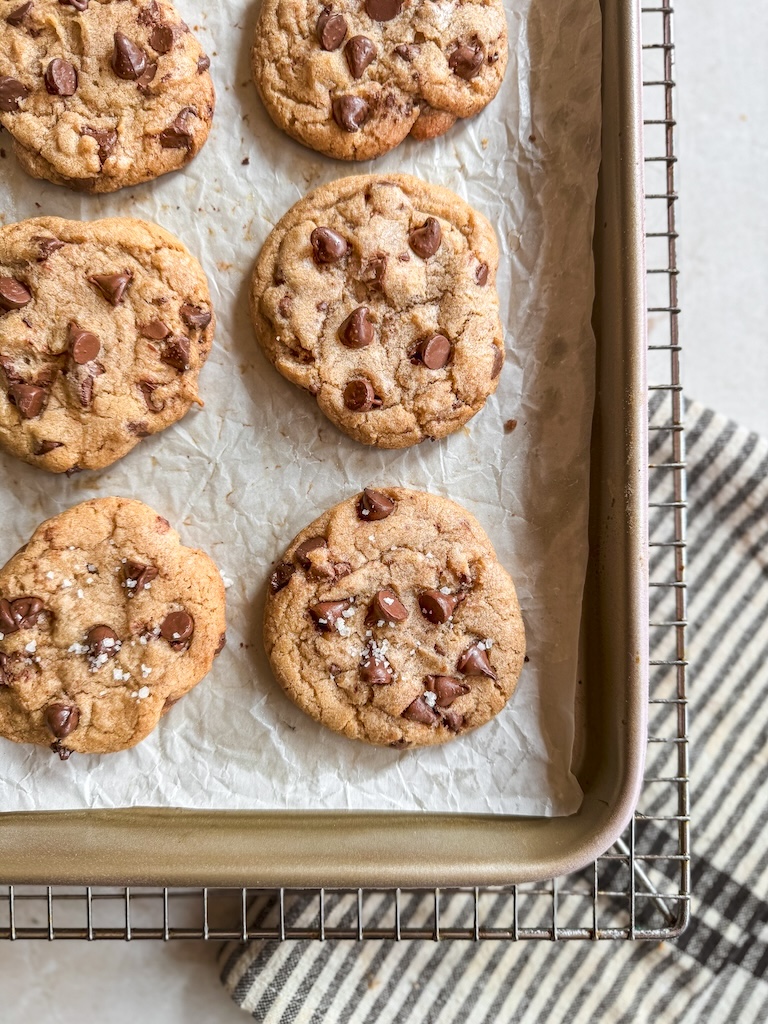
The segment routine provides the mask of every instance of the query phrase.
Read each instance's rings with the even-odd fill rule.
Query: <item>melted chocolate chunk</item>
[[[27,286],[22,282],[12,277],[0,276],[0,309],[7,311],[17,310],[23,308],[31,302],[33,297],[31,292]]]
[[[123,580],[127,594],[125,595],[130,599],[144,591],[148,584],[157,578],[159,571],[155,566],[145,564],[130,560],[123,563]]]
[[[502,369],[504,361],[504,351],[500,347],[494,346],[494,360],[491,373],[491,379],[494,379],[498,377]]]
[[[350,95],[343,95],[333,99],[332,104],[333,118],[340,128],[350,133],[358,132],[369,116],[369,107],[367,102],[361,97]]]
[[[44,262],[55,252],[64,247],[65,243],[58,239],[52,237],[38,236],[33,236],[32,241],[38,244],[38,253],[37,262]]]
[[[190,366],[190,355],[191,349],[190,340],[183,336],[172,336],[165,342],[160,359],[165,363],[182,372],[188,370]]]
[[[437,334],[423,340],[414,351],[411,357],[413,362],[420,362],[429,369],[436,370],[444,368],[450,359],[451,351],[451,343],[443,334]]]
[[[358,670],[359,677],[364,682],[370,685],[389,685],[394,682],[394,671],[385,657],[379,653],[373,644],[369,644],[362,656]]]
[[[489,273],[488,263],[482,262],[476,267],[475,275],[476,283],[481,287],[486,285]]]
[[[374,340],[374,329],[369,317],[368,307],[362,306],[354,310],[344,321],[339,328],[338,337],[345,346],[352,349],[360,349],[369,346]]]
[[[211,61],[207,54],[203,54],[198,58],[197,65],[197,70],[198,74],[202,74],[210,68]]]
[[[343,599],[345,600],[320,602],[310,607],[309,612],[317,628],[322,632],[329,632],[334,630],[338,621],[343,619],[343,613],[351,607],[351,600]]]
[[[0,633],[6,636],[24,629],[30,629],[37,625],[40,616],[45,610],[44,604],[41,598],[30,596],[25,596],[11,601],[4,599],[0,600]]]
[[[399,14],[404,0],[365,0],[364,6],[367,14],[373,20],[381,22],[386,22],[391,20]]]
[[[122,32],[118,31],[114,33],[114,46],[112,58],[112,67],[116,75],[123,80],[136,80],[140,78],[147,66],[147,58],[145,52]]]
[[[155,396],[154,392],[161,386],[158,382],[140,381],[139,385],[146,404],[149,411],[156,413],[162,412],[165,407],[165,401]]]
[[[97,358],[101,348],[100,339],[93,333],[82,329],[74,322],[70,322],[68,330],[68,340],[70,352],[74,363],[81,365],[86,364]]]
[[[190,148],[193,138],[193,132],[188,120],[197,114],[190,106],[181,110],[173,122],[158,136],[161,147],[172,149]]]
[[[44,715],[47,726],[53,735],[58,739],[64,739],[77,728],[80,717],[78,706],[61,703],[55,703],[46,708]]]
[[[275,569],[271,575],[270,580],[270,589],[272,594],[276,594],[286,586],[295,571],[294,564],[287,562],[281,562]]]
[[[20,26],[31,9],[33,5],[31,0],[29,0],[10,13],[5,19],[8,24],[16,27]]]
[[[343,394],[344,406],[351,411],[358,412],[367,412],[382,405],[382,400],[377,397],[371,382],[362,378],[355,378],[346,385]]]
[[[179,313],[182,320],[189,328],[203,329],[210,324],[212,317],[212,312],[190,304],[185,304],[180,307]]]
[[[77,91],[78,83],[78,73],[72,64],[60,58],[55,58],[49,64],[45,72],[44,78],[46,89],[49,94],[65,97],[70,97]]]
[[[187,611],[177,611],[169,614],[160,625],[160,633],[163,638],[170,643],[172,647],[180,647],[185,645],[193,635],[194,629],[194,619]]]
[[[387,518],[395,510],[396,504],[394,500],[382,492],[366,488],[358,502],[357,513],[360,518],[366,521],[380,521]]]
[[[458,660],[457,665],[457,670],[465,675],[474,676],[483,675],[495,680],[497,677],[490,664],[485,648],[480,648],[478,641],[468,647],[462,654]]]
[[[427,725],[433,727],[437,725],[440,720],[439,714],[432,709],[422,696],[418,696],[402,713],[402,717],[417,723]]]
[[[457,76],[467,81],[477,76],[483,64],[484,56],[482,48],[477,41],[470,44],[462,44],[457,47],[450,56],[448,62],[450,68]]]
[[[391,588],[384,588],[376,593],[373,598],[369,609],[367,621],[374,623],[385,621],[392,626],[405,621],[408,617],[408,611]]]
[[[90,0],[59,0],[59,3],[66,6],[70,6],[79,12],[87,11]]]
[[[342,236],[330,228],[321,226],[314,229],[311,234],[310,241],[312,247],[314,262],[320,265],[326,265],[336,263],[346,255],[348,248],[348,244]]]
[[[168,337],[170,332],[167,326],[162,321],[155,319],[143,325],[139,325],[139,332],[145,337],[154,340],[162,340]]]
[[[58,448],[63,446],[63,442],[61,442],[50,440],[42,440],[36,443],[34,451],[35,456],[43,456]]]
[[[433,217],[428,217],[422,226],[411,231],[409,238],[409,244],[414,253],[423,259],[433,256],[439,249],[442,238],[442,232],[439,222]]]
[[[464,599],[463,595],[444,594],[439,590],[425,590],[419,596],[419,604],[422,615],[429,621],[435,624],[444,624],[451,618],[459,604]]]
[[[360,79],[366,69],[376,57],[377,49],[374,43],[367,37],[363,35],[356,35],[349,40],[345,47],[345,55],[350,72],[355,79]]]
[[[448,708],[456,698],[470,692],[470,687],[458,680],[451,677],[436,675],[431,675],[426,677],[424,682],[426,690],[435,694],[437,698],[436,706],[440,708]]]
[[[111,274],[97,274],[88,276],[88,281],[95,285],[106,300],[112,305],[116,307],[122,302],[125,292],[132,280],[133,275],[129,272]]]
[[[166,54],[172,49],[175,39],[175,34],[172,26],[165,24],[158,24],[152,30],[149,37],[150,44],[155,51],[160,54]]]
[[[325,538],[318,536],[307,540],[298,546],[294,553],[294,556],[302,568],[306,571],[312,569],[312,563],[308,556],[313,551],[327,547],[327,542]]]
[[[93,138],[97,144],[100,163],[103,165],[111,153],[118,140],[118,136],[116,130],[102,129],[98,129],[90,127],[85,127],[81,129],[81,135],[87,136]]]
[[[43,410],[47,402],[48,394],[46,389],[30,384],[13,384],[9,389],[7,395],[10,402],[16,406],[23,419],[32,419],[38,416]]]
[[[116,632],[106,625],[100,624],[91,628],[87,634],[86,641],[89,651],[89,655],[94,659],[100,659],[104,654],[108,658],[114,657],[120,649],[120,642]]]
[[[347,34],[347,22],[341,14],[333,14],[332,7],[325,7],[318,18],[316,26],[316,32],[321,48],[326,51],[334,51],[340,46]]]
[[[9,112],[15,112],[19,110],[19,103],[30,95],[30,90],[19,81],[11,77],[5,76],[0,76],[0,111]]]

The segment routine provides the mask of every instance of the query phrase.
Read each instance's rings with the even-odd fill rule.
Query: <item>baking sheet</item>
[[[85,197],[25,177],[15,165],[7,135],[0,136],[0,216],[7,222],[45,213],[88,220],[103,216],[136,216],[156,221],[179,236],[201,260],[209,276],[219,323],[214,351],[200,380],[205,406],[165,433],[143,441],[126,459],[102,473],[56,478],[0,454],[0,561],[10,557],[41,520],[87,498],[112,494],[139,497],[170,519],[186,543],[206,548],[231,584],[228,590],[229,642],[209,677],[169,713],[152,736],[130,752],[61,762],[44,749],[0,743],[3,810],[151,805],[223,808],[436,810],[557,815],[575,812],[582,794],[569,768],[573,737],[579,619],[587,550],[588,449],[594,375],[592,230],[600,148],[600,20],[598,0],[520,0],[508,4],[510,63],[500,96],[479,116],[432,143],[407,143],[374,163],[354,165],[321,158],[281,135],[261,107],[250,79],[249,54],[257,7],[237,1],[205,12],[202,0],[178,5],[210,54],[219,103],[207,147],[185,172],[113,196]],[[496,395],[466,429],[444,441],[394,453],[364,448],[333,429],[309,399],[272,370],[256,348],[247,314],[248,277],[261,244],[280,215],[310,188],[344,175],[372,170],[413,173],[450,187],[488,215],[499,235],[502,257],[498,281],[506,330],[507,360]],[[265,582],[271,565],[299,529],[330,505],[369,484],[420,487],[453,497],[477,515],[516,581],[527,628],[529,661],[512,702],[490,726],[442,748],[400,752],[353,743],[316,725],[285,699],[270,673],[259,641]]]

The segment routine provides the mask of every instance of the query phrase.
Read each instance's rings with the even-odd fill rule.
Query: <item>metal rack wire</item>
[[[203,939],[207,940],[372,938],[403,939],[669,939],[687,926],[690,895],[688,736],[685,646],[685,462],[678,315],[676,233],[673,6],[672,0],[662,0],[643,9],[649,352],[650,457],[651,631],[652,649],[663,654],[651,661],[649,756],[641,799],[631,824],[610,850],[582,872],[543,883],[514,886],[507,890],[356,891],[352,892],[264,890],[8,887],[0,891],[0,939]]]

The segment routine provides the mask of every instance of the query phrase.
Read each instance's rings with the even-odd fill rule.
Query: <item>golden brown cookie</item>
[[[419,140],[430,139],[447,131],[457,119],[471,117],[484,108],[498,93],[507,65],[507,28],[502,0],[466,0],[456,3],[433,0],[334,0],[333,4],[312,0],[262,0],[252,52],[252,74],[268,112],[278,126],[303,144],[335,158],[361,160],[377,157],[398,145],[410,133]]]
[[[496,388],[505,357],[495,280],[499,256],[494,232],[487,219],[452,192],[407,175],[368,175],[345,178],[315,189],[289,211],[270,234],[256,263],[251,290],[251,312],[256,334],[268,358],[286,378],[314,395],[322,412],[341,429],[360,442],[384,448],[400,448],[455,432],[480,410]]]
[[[333,507],[299,534],[271,575],[264,620],[265,646],[274,674],[289,697],[316,721],[351,738],[398,747],[438,744],[483,725],[501,711],[515,689],[525,654],[524,629],[513,581],[497,560],[489,539],[475,518],[453,501],[423,492],[388,487],[368,490]]]
[[[198,376],[212,345],[214,322],[207,282],[201,267],[179,240],[154,224],[125,218],[86,222],[39,218],[0,228],[0,445],[27,462],[55,472],[106,467],[130,451],[144,437],[158,432],[179,420],[198,399]]]
[[[85,192],[102,193],[143,182],[184,166],[196,155],[208,137],[214,110],[214,87],[208,71],[210,61],[174,7],[165,0],[27,0],[0,0],[0,123],[11,133],[19,162],[30,175]]]
[[[0,735],[15,742],[48,745],[65,760],[72,752],[105,753],[133,747],[154,729],[162,715],[205,676],[225,641],[225,589],[216,566],[204,552],[181,546],[179,537],[164,518],[138,500],[107,498],[84,502],[41,524],[28,543],[0,571]]]

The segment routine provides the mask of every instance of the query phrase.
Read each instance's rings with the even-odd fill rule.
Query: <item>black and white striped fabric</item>
[[[275,1024],[530,1024],[544,1020],[578,1024],[662,1021],[666,1024],[764,1024],[768,1019],[768,576],[768,443],[693,402],[688,408],[688,562],[691,568],[689,600],[692,713],[693,881],[694,903],[690,928],[675,943],[587,942],[355,942],[349,941],[230,944],[222,952],[222,982],[234,1001],[260,1023]],[[402,921],[430,920],[431,900],[407,899],[402,908]],[[299,901],[288,910],[294,923],[312,925],[317,905]],[[354,927],[353,907],[342,900],[335,906],[336,924],[346,916]],[[503,916],[510,897],[499,894],[490,918]],[[271,914],[270,906],[254,907],[256,917]]]

